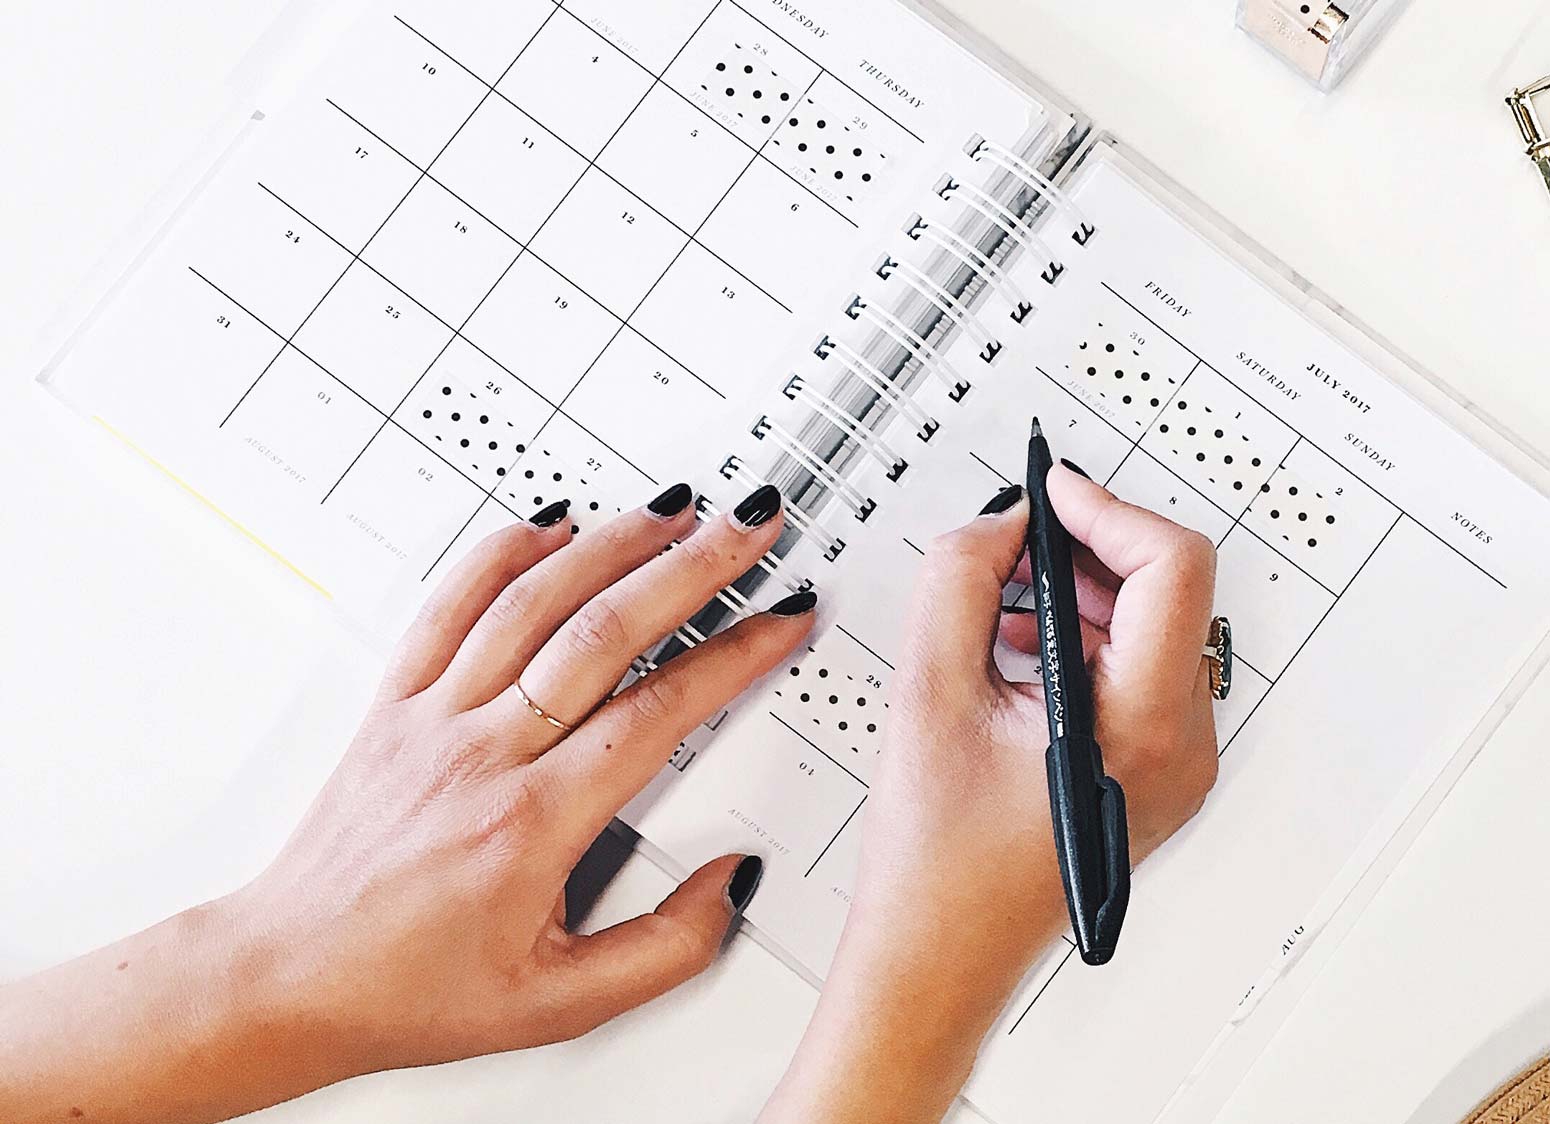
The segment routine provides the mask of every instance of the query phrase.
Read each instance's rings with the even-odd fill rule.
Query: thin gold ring
[[[526,693],[518,681],[514,686],[517,693],[522,701],[533,714],[555,728],[566,733],[573,732],[575,727],[559,719],[534,702]]]

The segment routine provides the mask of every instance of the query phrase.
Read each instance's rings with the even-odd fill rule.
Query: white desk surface
[[[233,884],[258,868],[281,840],[349,734],[369,687],[368,659],[288,575],[30,383],[60,319],[102,251],[141,211],[209,124],[227,79],[285,0],[209,0],[202,4],[38,5],[2,0],[9,50],[0,74],[0,218],[6,252],[0,259],[0,556],[6,560],[0,655],[0,978],[79,952]],[[1494,0],[1459,17],[1457,0],[1416,0],[1367,63],[1332,97],[1316,95],[1233,30],[1230,1],[953,0],[953,9],[1410,355],[1541,450],[1550,450],[1550,396],[1542,393],[1550,267],[1550,200],[1523,156],[1501,97],[1550,68],[1550,14],[1539,0]],[[1178,1119],[1223,1122],[1448,1121],[1517,1062],[1549,1042],[1550,964],[1542,953],[1550,896],[1538,891],[1550,838],[1543,802],[1550,676],[1496,734],[1343,942],[1324,957],[1295,1010],[1240,1084],[1209,1078]],[[548,1050],[360,1080],[261,1115],[264,1124],[328,1121],[700,1121],[748,1119],[782,1067],[813,1000],[809,990],[743,938],[708,978],[583,1040]],[[617,913],[649,906],[667,887],[659,871],[632,859],[601,907]]]

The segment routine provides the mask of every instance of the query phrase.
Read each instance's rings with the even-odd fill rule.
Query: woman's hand
[[[978,519],[932,543],[918,582],[906,655],[897,677],[880,777],[869,800],[858,886],[840,948],[799,1054],[762,1118],[766,1121],[938,1121],[966,1077],[979,1043],[1038,954],[1069,925],[1049,816],[1043,757],[1049,734],[1041,687],[1006,682],[991,659],[998,630],[1013,645],[1037,653],[1036,617],[1001,615],[1002,589],[1019,569],[1029,503],[1019,487],[997,495]],[[1197,812],[1216,775],[1216,746],[1207,667],[1200,656],[1211,617],[1215,556],[1208,539],[1124,502],[1077,473],[1056,465],[1047,481],[1053,506],[1077,542],[1077,587],[1105,767],[1125,788],[1133,860],[1141,861]]]
[[[355,1074],[531,1046],[572,1037],[675,986],[708,966],[758,885],[759,859],[728,855],[695,871],[655,912],[587,937],[566,929],[564,885],[574,865],[618,810],[659,771],[681,739],[786,655],[810,628],[814,597],[800,593],[726,630],[613,696],[631,661],[689,617],[771,548],[782,522],[779,493],[767,487],[693,534],[692,492],[682,485],[575,542],[562,504],[487,538],[441,584],[397,649],[372,708],[332,778],[274,864],[246,888],[120,944],[0,992],[0,1119],[199,1122],[245,1112]]]

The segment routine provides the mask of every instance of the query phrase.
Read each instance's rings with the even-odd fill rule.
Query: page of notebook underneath
[[[1231,617],[1239,657],[1232,695],[1217,707],[1221,776],[1203,814],[1139,869],[1119,954],[1108,967],[1086,968],[1064,938],[1033,971],[987,1042],[968,1097],[995,1120],[1151,1120],[1255,982],[1373,835],[1385,838],[1428,778],[1458,749],[1550,625],[1550,596],[1536,575],[1550,536],[1550,505],[1180,223],[1110,161],[1096,159],[1080,173],[1075,197],[1100,231],[1052,287],[1026,258],[1014,276],[1043,306],[1020,327],[993,293],[980,308],[980,321],[1004,346],[993,364],[979,358],[980,342],[963,335],[948,357],[975,388],[957,403],[932,379],[916,398],[941,424],[928,444],[900,422],[885,437],[910,465],[896,483],[868,460],[853,479],[877,508],[863,524],[841,509],[823,523],[847,544],[836,561],[803,557],[824,595],[824,621],[807,648],[702,738],[683,773],[670,769],[631,813],[637,828],[687,867],[730,848],[752,847],[773,858],[751,918],[818,974],[832,953],[850,898],[900,645],[900,609],[931,537],[971,517],[998,488],[1021,477],[1029,416],[1039,415],[1055,449],[1125,497],[1200,530],[1219,545],[1217,611]],[[1042,744],[1028,746],[1028,785],[1043,788]],[[1011,675],[1031,679],[1027,661],[1003,660]]]

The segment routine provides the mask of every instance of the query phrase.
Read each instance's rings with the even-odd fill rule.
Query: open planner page
[[[811,979],[826,971],[847,911],[909,593],[924,545],[1021,475],[1029,417],[1039,415],[1055,449],[1121,495],[1203,531],[1220,547],[1218,610],[1232,619],[1238,656],[1232,695],[1217,708],[1222,777],[1203,814],[1140,869],[1116,960],[1091,970],[1061,941],[1035,969],[987,1042],[967,1096],[996,1121],[1151,1120],[1255,983],[1457,751],[1550,626],[1550,594],[1535,572],[1550,551],[1550,503],[1396,388],[1182,222],[1101,144],[1003,267],[989,265],[971,311],[924,280],[975,189],[988,181],[970,138],[997,141],[1005,169],[1038,164],[1072,127],[906,8],[885,0],[462,0],[411,0],[371,12],[288,108],[257,123],[51,376],[58,390],[162,466],[386,640],[450,562],[485,533],[566,497],[582,532],[681,478],[722,509],[794,455],[837,378],[864,374],[885,317],[908,288],[940,302],[957,331],[900,340],[930,362],[885,390],[887,425],[863,428],[821,506],[801,511],[752,608],[807,580],[822,592],[819,626],[795,657],[689,738],[624,816],[665,864],[682,870],[734,849],[763,854],[768,873],[749,917],[763,939]],[[1044,787],[1043,745],[1028,746],[1028,785]]]
[[[163,466],[378,633],[388,637],[424,593],[423,578],[493,529],[567,496],[582,531],[674,481],[711,472],[718,433],[746,430],[782,356],[811,344],[803,313],[841,297],[975,129],[1010,143],[1057,129],[1039,105],[890,0],[803,5],[727,0],[410,1],[375,7],[286,109],[261,122],[55,376],[60,390]]]
[[[846,514],[826,525],[846,543],[832,564],[814,548],[803,558],[834,614],[806,652],[735,709],[682,774],[668,772],[635,815],[642,832],[688,867],[733,846],[756,846],[775,858],[751,917],[819,973],[836,944],[850,894],[906,597],[924,544],[1023,475],[1029,416],[1039,416],[1054,448],[1124,497],[1199,530],[1219,546],[1217,611],[1232,618],[1237,659],[1232,691],[1216,709],[1221,776],[1201,815],[1138,870],[1119,952],[1108,966],[1087,968],[1064,939],[1037,965],[987,1041],[967,1097],[995,1121],[1152,1120],[1253,986],[1305,933],[1330,891],[1392,833],[1423,787],[1457,751],[1550,627],[1550,594],[1540,576],[1550,540],[1550,505],[1170,214],[1100,145],[1069,188],[1097,232],[1054,286],[1040,284],[1038,258],[1014,264],[1009,279],[1043,302],[1020,326],[994,292],[977,309],[982,338],[963,332],[944,357],[974,388],[955,402],[941,379],[920,383],[913,401],[940,426],[927,444],[903,421],[884,434],[910,465],[896,480],[870,459],[849,480],[876,508],[863,524]],[[1028,784],[1043,788],[1042,745],[1029,745]],[[984,362],[983,333],[1003,344],[993,363]]]

